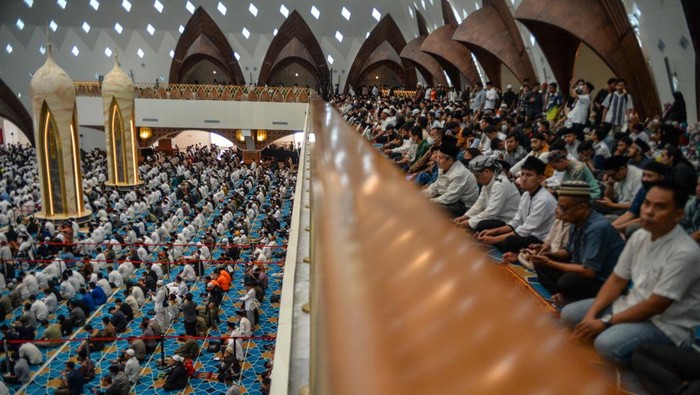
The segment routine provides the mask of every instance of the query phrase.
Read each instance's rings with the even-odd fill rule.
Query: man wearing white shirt
[[[496,107],[496,103],[499,96],[497,91],[493,85],[489,80],[486,84],[485,102],[483,107],[484,111],[489,111],[494,112]]]
[[[113,292],[108,280],[103,277],[102,273],[98,273],[96,274],[97,278],[96,285],[100,287],[104,292],[107,297],[110,297],[112,293]]]
[[[41,300],[36,298],[33,294],[29,299],[31,304],[30,310],[36,317],[37,321],[41,321],[48,318],[49,312],[48,306]]]
[[[123,279],[127,279],[127,280],[131,278],[135,270],[134,266],[130,261],[126,260],[119,265],[117,270],[120,275],[123,281]],[[110,282],[112,282],[111,279]],[[111,269],[110,272],[112,271]]]
[[[632,353],[639,344],[675,345],[681,347],[691,347],[694,339],[694,328],[700,325],[700,255],[698,244],[688,236],[678,224],[684,214],[684,207],[687,196],[673,183],[662,181],[649,189],[640,212],[643,229],[634,233],[628,241],[613,272],[598,293],[595,299],[588,299],[567,305],[562,311],[562,320],[574,329],[574,336],[584,339],[594,339],[594,345],[599,354],[607,360],[619,363],[629,362]]]
[[[544,179],[545,165],[542,161],[532,156],[528,156],[522,166],[520,182],[521,186],[525,191],[520,199],[518,211],[513,219],[504,226],[483,231],[476,235],[479,240],[488,244],[496,244],[498,248],[505,252],[517,252],[531,244],[541,244],[548,233],[554,221],[554,213],[557,203],[556,199],[541,185]]]
[[[69,300],[74,298],[76,294],[76,291],[74,287],[68,279],[68,277],[66,273],[63,274],[64,278],[62,282],[60,284],[60,293],[63,299],[65,299]]]
[[[94,272],[96,272],[100,271],[106,267],[106,257],[104,253],[103,254],[102,249],[101,247],[97,247],[96,252],[97,250],[97,254],[96,256],[91,262],[92,267]]]
[[[437,163],[439,170],[438,179],[423,190],[424,195],[428,197],[431,201],[440,205],[445,209],[452,218],[461,215],[475,203],[479,194],[477,182],[473,174],[466,169],[463,164],[456,159],[459,150],[456,146],[456,138],[449,136],[444,136],[439,149]]]
[[[607,213],[620,214],[629,209],[637,192],[641,187],[642,170],[634,166],[628,166],[626,157],[620,156],[612,156],[603,162],[603,167],[605,171],[604,181],[606,182],[606,187],[604,197],[597,201],[598,205],[598,210]]]
[[[58,303],[56,296],[50,289],[46,288],[44,291],[45,296],[43,300],[50,314],[52,314],[56,312]]]
[[[111,269],[108,274],[108,282],[114,284],[115,288],[120,288],[124,282],[124,278],[130,278],[128,277],[123,277],[119,270]],[[128,266],[129,265],[134,266],[129,262],[124,262],[118,267],[124,270],[125,274],[128,272]]]
[[[481,191],[476,203],[462,216],[455,219],[455,223],[459,226],[479,232],[484,230],[503,226],[514,217],[518,210],[520,199],[520,195],[517,188],[499,168],[494,159],[484,156],[478,156],[470,161],[470,169],[476,176],[477,181],[482,185]]]

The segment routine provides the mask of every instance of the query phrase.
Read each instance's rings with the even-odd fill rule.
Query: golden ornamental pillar
[[[105,185],[118,188],[132,188],[143,184],[138,172],[138,153],[139,149],[134,121],[134,87],[132,81],[121,68],[115,54],[115,63],[113,68],[105,77],[102,83],[102,93],[105,124],[105,131],[108,177]]]
[[[52,58],[51,45],[48,46],[46,63],[34,74],[30,84],[30,94],[32,99],[34,128],[40,183],[41,199],[41,209],[34,215],[38,218],[57,221],[75,218],[79,223],[86,222],[91,217],[91,211],[85,209],[82,186],[82,176],[77,116],[76,93],[73,81],[64,70],[59,67]]]

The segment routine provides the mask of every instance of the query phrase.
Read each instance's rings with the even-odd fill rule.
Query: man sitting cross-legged
[[[503,226],[483,231],[475,235],[478,240],[488,244],[494,244],[504,252],[516,252],[533,244],[540,244],[548,233],[554,221],[554,213],[557,203],[554,197],[541,185],[544,180],[545,164],[535,157],[528,156],[521,168],[520,185],[525,192],[521,195],[518,211],[513,219]]]
[[[618,233],[608,220],[599,213],[591,209],[591,192],[587,183],[580,181],[564,182],[559,189],[557,210],[563,221],[572,224],[568,242],[562,249],[531,256],[539,281],[550,293],[554,302],[560,306],[576,301],[594,297],[612,271],[624,246],[624,242]]]
[[[504,226],[506,222],[511,220],[517,212],[520,200],[520,195],[517,188],[508,178],[495,159],[486,156],[480,155],[470,161],[469,168],[475,176],[478,183],[482,186],[480,194],[475,204],[463,215],[455,219],[455,225],[478,232],[484,230]]]

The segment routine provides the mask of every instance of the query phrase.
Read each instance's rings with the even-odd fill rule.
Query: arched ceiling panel
[[[503,64],[521,81],[528,79],[532,82],[536,80],[535,72],[513,17],[504,0],[483,0],[483,7],[470,15],[456,30],[452,38],[466,45],[477,57],[492,81],[496,84],[496,80],[487,69],[486,64],[493,64],[495,59]],[[500,72],[497,72],[500,78]]]
[[[659,98],[651,73],[628,19],[623,3],[618,0],[589,0],[584,2],[576,0],[523,0],[517,10],[515,17],[529,28],[534,23],[540,23],[539,34],[557,36],[563,30],[584,42],[599,55],[618,76],[627,80],[627,88],[634,99],[635,109],[644,117],[658,113],[661,109]],[[544,53],[551,62],[562,53],[551,51]],[[538,41],[544,38],[531,30]],[[581,15],[585,15],[585,23],[581,23]]]
[[[403,62],[399,55],[406,45],[406,42],[399,28],[391,16],[388,13],[372,31],[362,45],[352,64],[346,83],[346,91],[349,85],[356,86],[361,77],[378,62],[387,63],[392,63],[396,69],[401,68],[405,71],[402,73],[397,72],[397,75],[403,75],[403,82],[405,86],[412,87],[416,85],[416,76],[414,66],[408,62]]]
[[[176,47],[171,65],[169,81],[173,83],[180,82],[179,79],[183,76],[181,69],[187,58],[197,54],[206,54],[210,57],[219,60],[223,65],[230,79],[236,84],[245,84],[245,80],[242,73],[240,66],[233,55],[233,49],[217,24],[202,7],[198,7],[184,28]]]
[[[268,48],[263,62],[261,68],[259,80],[262,84],[269,82],[273,75],[272,70],[276,68],[276,64],[289,57],[303,59],[314,68],[313,74],[318,76],[321,80],[329,78],[329,69],[322,50],[317,39],[301,15],[297,10],[293,10],[289,16],[280,27],[279,30]]]
[[[422,44],[426,37],[418,37],[407,44],[402,51],[400,55],[401,58],[410,62],[419,70],[429,86],[439,84],[447,86],[447,81],[440,65],[433,57],[420,50]]]
[[[421,51],[428,53],[438,61],[448,74],[454,84],[458,84],[459,79],[459,75],[455,75],[454,69],[466,77],[470,84],[473,84],[480,80],[479,76],[468,49],[461,44],[451,39],[455,30],[451,25],[445,25],[432,32],[421,45]]]

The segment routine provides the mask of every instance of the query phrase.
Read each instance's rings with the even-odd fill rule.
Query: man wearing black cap
[[[525,192],[521,197],[518,210],[514,218],[504,226],[484,231],[477,234],[477,239],[488,244],[494,244],[504,252],[517,252],[531,244],[540,244],[548,233],[555,219],[554,212],[557,202],[550,192],[541,186],[544,180],[545,164],[540,160],[529,155],[522,166],[520,180],[521,187]]]
[[[612,225],[620,232],[624,232],[627,238],[628,238],[637,230],[642,226],[639,219],[641,207],[647,192],[654,184],[663,181],[667,169],[661,163],[653,161],[646,164],[642,171],[642,175],[641,180],[642,186],[638,191],[632,201],[630,208],[622,215],[613,221]]]
[[[447,210],[451,218],[457,217],[462,214],[474,204],[478,197],[479,192],[477,183],[473,174],[467,170],[461,162],[456,159],[460,149],[456,146],[456,138],[449,136],[444,136],[439,149],[437,161],[439,169],[438,179],[423,190],[424,194],[432,201],[441,205]]]
[[[647,163],[651,162],[651,159],[646,155],[650,151],[650,147],[647,143],[640,139],[636,139],[632,143],[627,150],[627,155],[629,159],[627,164],[631,166],[635,166],[643,170]]]
[[[621,215],[625,210],[629,209],[636,193],[642,185],[641,182],[642,170],[635,167],[627,165],[627,158],[623,156],[612,156],[603,163],[605,173],[603,180],[606,184],[606,188],[602,199],[596,201],[596,209],[608,214]]]
[[[591,192],[588,184],[582,181],[563,182],[558,191],[559,195],[557,209],[562,220],[572,225],[568,244],[562,250],[546,252],[531,256],[539,281],[550,293],[554,302],[560,306],[576,301],[594,297],[612,271],[624,246],[624,242],[617,231],[613,228],[609,221],[599,213],[591,209]]]

